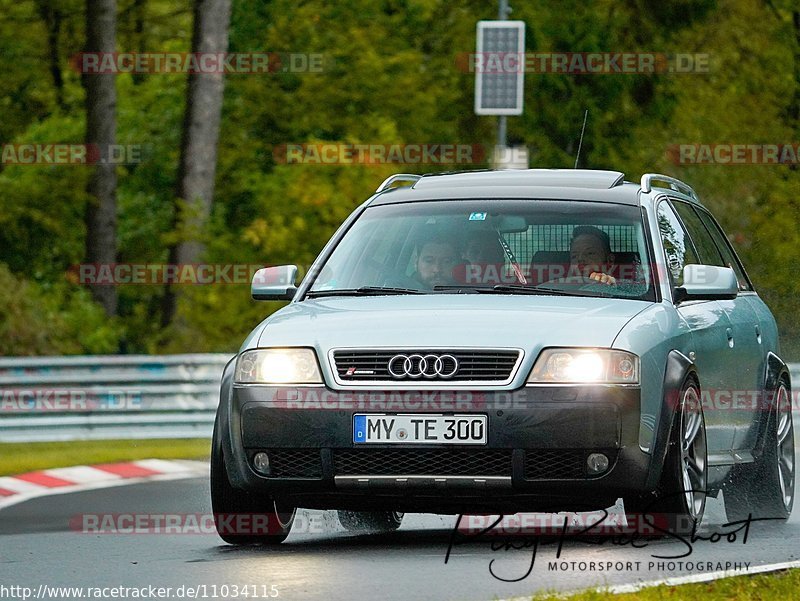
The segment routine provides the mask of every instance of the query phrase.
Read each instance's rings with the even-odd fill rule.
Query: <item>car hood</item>
[[[583,297],[480,294],[438,294],[364,297],[335,297],[307,300],[288,305],[264,321],[242,348],[277,346],[314,346],[323,358],[332,348],[351,347],[473,347],[522,348],[528,356],[546,346],[577,346],[610,347],[621,329],[632,317],[653,304],[644,301]]]

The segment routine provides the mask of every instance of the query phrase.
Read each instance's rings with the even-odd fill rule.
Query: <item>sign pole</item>
[[[499,115],[497,123],[497,143],[498,147],[496,153],[504,153],[507,145],[507,119],[506,115]],[[498,13],[498,20],[504,21],[507,20],[510,9],[508,5],[508,0],[499,0]]]

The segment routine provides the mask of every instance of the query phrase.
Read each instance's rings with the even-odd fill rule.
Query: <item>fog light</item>
[[[253,460],[253,464],[256,470],[260,473],[264,475],[270,475],[270,467],[269,458],[266,452],[259,452],[254,455]]]
[[[609,466],[609,458],[605,455],[601,453],[591,453],[587,459],[587,468],[590,475],[596,475],[601,474],[607,471]]]

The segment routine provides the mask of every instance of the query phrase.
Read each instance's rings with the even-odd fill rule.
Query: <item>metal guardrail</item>
[[[0,442],[25,442],[165,438],[210,438],[218,402],[221,373],[231,356],[226,354],[159,355],[0,358]],[[789,365],[793,383],[800,383],[800,362]]]
[[[25,442],[112,439],[176,438],[210,437],[219,396],[220,375],[231,356],[227,354],[155,355],[0,358],[0,442]]]

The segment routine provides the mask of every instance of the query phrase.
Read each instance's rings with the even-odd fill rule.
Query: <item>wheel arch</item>
[[[791,376],[788,366],[778,355],[771,351],[768,351],[765,372],[765,390],[775,390],[781,377],[785,375],[789,389],[791,390]]]
[[[760,420],[756,445],[754,449],[754,454],[758,455],[763,454],[766,435],[769,421],[774,418],[773,409],[775,409],[775,393],[781,380],[785,379],[790,396],[792,388],[791,381],[791,374],[787,364],[774,352],[769,351],[767,355],[764,378],[764,386],[761,401],[759,404],[759,411],[764,411],[769,410],[769,414],[766,419]]]
[[[215,435],[212,441],[212,453],[216,449],[221,449],[225,463],[225,467],[230,479],[232,477],[236,480],[237,466],[233,459],[234,451],[232,441],[232,422],[238,421],[232,418],[232,395],[234,371],[237,355],[232,358],[225,366],[221,379],[219,401],[215,421]]]
[[[674,422],[674,417],[678,407],[681,389],[688,376],[692,376],[700,387],[701,382],[694,362],[678,350],[673,350],[668,353],[662,389],[662,400],[658,424],[654,439],[653,450],[647,482],[647,488],[655,489],[661,477]]]

